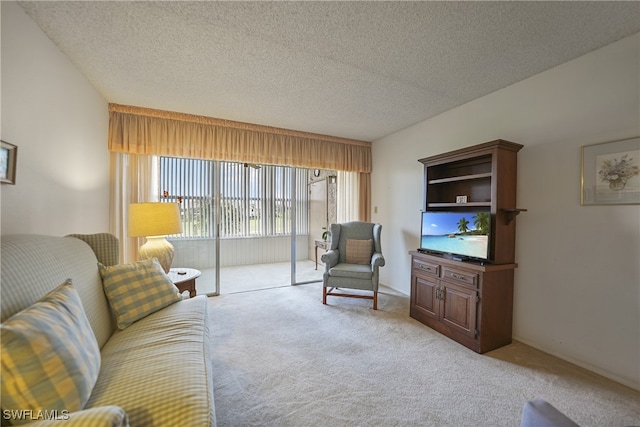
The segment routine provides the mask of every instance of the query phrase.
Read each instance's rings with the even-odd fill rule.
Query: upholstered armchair
[[[386,264],[381,249],[381,225],[365,222],[355,221],[341,224],[330,224],[331,240],[330,249],[321,258],[326,267],[323,276],[323,304],[327,303],[327,296],[334,296],[373,299],[373,309],[377,311],[377,303],[379,268]],[[360,293],[349,293],[337,292],[341,289],[355,289],[363,291],[372,291],[374,295],[364,295]]]

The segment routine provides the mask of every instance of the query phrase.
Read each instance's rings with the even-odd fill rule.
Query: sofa
[[[535,399],[525,402],[523,408],[520,427],[579,427],[576,423],[552,405],[543,399]]]
[[[206,297],[181,295],[154,260],[129,264],[118,264],[118,240],[108,233],[69,236],[17,235],[2,236],[0,255],[1,268],[2,374],[2,425],[120,426],[212,426],[216,425]]]

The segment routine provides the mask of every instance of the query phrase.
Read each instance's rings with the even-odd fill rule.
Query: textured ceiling
[[[182,112],[356,139],[374,140],[456,107],[640,31],[640,2],[233,2],[120,2],[44,2],[19,2],[22,7],[109,102]]]

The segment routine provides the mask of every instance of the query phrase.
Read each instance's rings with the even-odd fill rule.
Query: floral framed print
[[[2,183],[15,184],[17,152],[17,146],[1,140],[0,153],[0,182]]]
[[[582,147],[582,160],[581,205],[632,204],[640,204],[640,137],[585,146]]]

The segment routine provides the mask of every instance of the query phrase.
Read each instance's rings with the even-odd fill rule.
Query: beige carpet
[[[216,407],[218,426],[519,426],[522,406],[526,400],[543,397],[582,426],[640,426],[640,393],[517,342],[480,356],[408,317],[408,297],[387,290],[379,297],[379,311],[370,310],[370,301],[331,297],[326,306],[321,303],[321,284],[311,284],[210,297],[210,308]]]
[[[230,266],[220,268],[220,282],[218,288],[219,293],[224,294],[257,290],[291,285],[291,262],[274,263]],[[324,268],[321,263],[316,270],[314,261],[308,260],[299,260],[296,265],[296,279],[297,283],[316,281],[321,281]],[[213,294],[216,289],[216,270],[212,269],[201,269],[201,275],[198,279],[196,285],[198,294]]]

